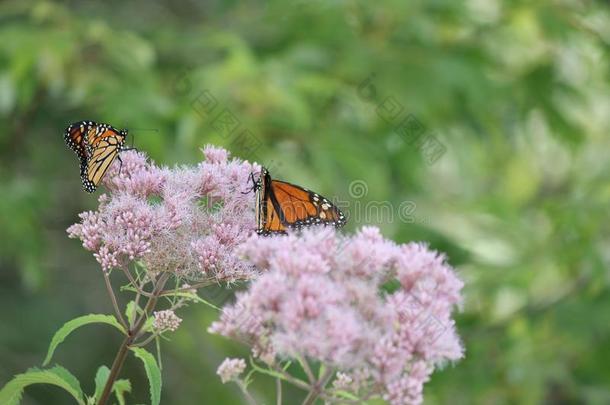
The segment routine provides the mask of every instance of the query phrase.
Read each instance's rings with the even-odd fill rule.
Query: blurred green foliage
[[[610,294],[608,289],[610,253],[610,136],[610,7],[603,1],[398,0],[178,1],[6,1],[0,4],[0,308],[0,385],[32,365],[40,365],[52,332],[67,320],[88,312],[111,312],[97,264],[75,241],[68,240],[64,229],[77,220],[77,213],[95,207],[97,198],[81,191],[76,159],[63,143],[62,132],[69,122],[90,118],[129,129],[136,146],[164,165],[192,163],[202,159],[198,148],[209,142],[224,146],[238,156],[271,166],[275,175],[349,202],[349,232],[364,224],[375,224],[396,241],[425,240],[446,253],[466,283],[464,309],[456,318],[466,349],[466,359],[435,374],[425,390],[428,404],[610,404]],[[234,387],[221,385],[213,372],[225,355],[245,355],[245,349],[205,332],[216,313],[204,308],[190,308],[182,327],[165,347],[163,404],[234,404],[242,401]],[[82,379],[83,387],[91,391],[96,367],[111,362],[119,341],[110,331],[81,331],[58,351],[58,361]],[[390,97],[446,146],[446,152],[435,164],[427,164],[421,152],[395,131],[396,121],[385,121],[376,108]],[[64,404],[69,399],[52,387],[30,389],[25,404]],[[394,220],[356,215],[357,208],[381,200],[393,204]],[[132,403],[145,402],[147,385],[139,363],[129,361],[123,374],[137,375]],[[214,117],[225,108],[241,122],[239,131],[228,135],[214,129]],[[401,221],[395,212],[404,200],[416,204],[411,221]],[[258,379],[256,395],[272,402],[272,382]],[[218,105],[212,114],[202,113],[204,96],[212,94]],[[362,82],[372,74],[375,97],[363,97]],[[348,186],[357,180],[366,182],[365,194],[354,197]],[[303,394],[288,390],[289,403],[295,403]],[[249,129],[248,141],[236,134]]]

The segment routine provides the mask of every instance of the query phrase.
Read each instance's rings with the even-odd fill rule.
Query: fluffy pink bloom
[[[266,356],[263,360],[271,364],[276,359],[305,357],[334,366],[340,371],[335,385],[352,391],[356,396],[362,387],[377,387],[377,393],[393,404],[421,404],[423,386],[436,366],[463,357],[463,351],[451,317],[454,307],[460,303],[462,283],[442,256],[421,244],[398,245],[383,238],[377,228],[366,227],[352,237],[345,237],[328,228],[312,229],[279,237],[250,237],[241,247],[241,253],[263,272],[246,291],[238,294],[236,303],[224,308],[220,320],[212,324],[209,331],[247,342],[253,347],[253,356]]]
[[[225,164],[228,160],[229,154],[225,149],[216,147],[210,145],[202,150],[205,156],[206,162],[214,164]]]
[[[209,146],[202,150],[207,160],[194,167],[161,168],[149,161],[143,153],[130,151],[121,153],[122,165],[115,161],[103,180],[109,193],[101,195],[98,209],[80,214],[81,221],[68,229],[70,237],[80,238],[86,250],[91,250],[105,272],[118,267],[128,266],[130,262],[138,261],[150,271],[156,273],[165,271],[194,280],[211,279],[228,282],[251,278],[254,274],[252,266],[239,259],[235,252],[235,247],[244,241],[254,228],[253,195],[241,193],[248,188],[250,174],[259,170],[258,166],[235,159],[230,160],[227,151]]]
[[[175,314],[173,310],[164,310],[160,311],[154,311],[153,327],[158,331],[176,331],[183,320]]]
[[[246,367],[246,362],[242,359],[238,359],[226,358],[217,369],[217,373],[220,377],[222,382],[226,383],[237,378],[242,374]]]
[[[163,184],[165,180],[164,173],[157,167],[147,162],[146,156],[142,153],[121,153],[122,164],[114,162],[107,172],[104,178],[104,185],[112,192],[124,191],[130,194],[134,194],[143,196],[147,196],[160,193]]]

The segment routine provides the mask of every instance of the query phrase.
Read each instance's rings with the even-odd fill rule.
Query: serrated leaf
[[[149,381],[150,389],[151,405],[159,405],[160,401],[162,382],[160,370],[154,357],[151,353],[142,348],[137,348],[131,348],[137,358],[141,359],[144,365],[145,371]]]
[[[147,318],[141,330],[144,332],[152,332],[154,328],[153,327],[154,318],[152,317],[148,317],[150,318]]]
[[[75,392],[80,392],[82,397],[82,390],[79,382],[77,378],[66,369],[60,366],[56,365],[56,366],[49,370],[53,372],[61,378],[70,385]]]
[[[3,387],[0,391],[0,404],[5,405],[17,405],[20,403],[24,389],[28,386],[34,384],[50,384],[62,388],[74,397],[76,401],[79,405],[86,405],[84,401],[84,397],[78,381],[68,370],[60,366],[56,366],[50,369],[44,370],[34,368],[16,376]]]
[[[109,368],[105,366],[102,366],[98,368],[95,378],[95,391],[94,398],[98,401],[100,397],[109,376],[110,372]]]
[[[126,379],[121,379],[114,382],[113,389],[119,403],[119,405],[125,405],[125,399],[124,397],[125,393],[130,393],[132,388],[131,385],[130,381]]]
[[[95,382],[96,389],[95,390],[95,394],[93,398],[93,404],[96,404],[100,397],[107,382],[110,372],[107,366],[101,366],[96,373]],[[124,397],[125,393],[131,392],[131,384],[129,380],[125,379],[121,379],[114,382],[112,390],[115,394],[120,405],[125,405],[125,399]]]
[[[101,314],[91,314],[79,317],[67,322],[57,331],[53,337],[46,357],[42,366],[46,366],[50,361],[58,345],[61,344],[70,333],[82,326],[94,323],[102,323],[111,325],[117,328],[124,334],[126,334],[126,332],[122,325],[118,322],[114,316]]]

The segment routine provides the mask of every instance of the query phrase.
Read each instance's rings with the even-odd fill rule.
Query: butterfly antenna
[[[138,151],[138,150],[135,146],[135,132],[146,131],[150,131],[159,132],[159,129],[155,128],[135,128],[137,129],[132,129],[130,130],[132,139],[132,143],[131,147],[123,149],[123,151],[134,150]],[[123,130],[127,132],[127,129]]]

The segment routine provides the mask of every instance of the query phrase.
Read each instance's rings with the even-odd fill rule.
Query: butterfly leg
[[[242,192],[242,194],[248,194],[256,189],[257,184],[254,177],[254,175],[251,171],[249,178],[248,179],[250,182],[251,180],[253,184],[251,188],[249,188],[246,192]]]
[[[123,163],[121,158],[120,155],[117,155],[117,159],[118,159],[120,164],[119,171],[119,175],[121,174],[122,166]]]
[[[135,137],[136,136],[132,135],[132,145],[130,147],[126,147],[122,146],[121,148],[121,152],[124,151],[128,151],[133,150],[138,151],[136,147],[135,149],[134,143],[135,145]]]

